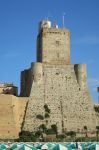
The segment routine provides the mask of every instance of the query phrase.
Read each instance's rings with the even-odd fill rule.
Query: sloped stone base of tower
[[[30,70],[32,79],[32,85],[28,104],[25,118],[24,123],[23,130],[30,131],[37,131],[39,127],[41,124],[45,124],[47,128],[51,128],[51,124],[56,124],[58,128],[58,133],[62,133],[62,131],[70,131],[68,130],[76,131],[80,130],[81,132],[84,128],[85,125],[89,131],[94,131],[96,127],[96,118],[93,105],[86,83],[86,66],[82,64],[83,65],[72,65],[60,64],[60,65],[41,63],[33,63]],[[47,104],[49,109],[50,109],[49,118],[45,118],[41,120],[37,118],[37,115],[40,115],[45,116],[45,112],[44,107],[45,104]]]

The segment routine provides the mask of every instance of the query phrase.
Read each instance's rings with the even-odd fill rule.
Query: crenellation
[[[8,94],[17,96],[18,94],[18,88],[11,83],[0,83],[0,95],[3,94]]]

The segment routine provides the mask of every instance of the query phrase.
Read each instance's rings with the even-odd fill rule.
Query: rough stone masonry
[[[55,27],[51,27],[51,21],[41,21],[39,26],[39,31],[37,39],[37,62],[31,64],[30,68],[21,72],[21,96],[25,96],[29,97],[25,118],[23,126],[23,130],[28,131],[37,131],[40,125],[45,124],[47,128],[51,129],[51,125],[55,124],[58,128],[58,132],[59,134],[65,131],[83,131],[85,125],[89,131],[95,131],[96,125],[96,118],[94,108],[90,94],[87,87],[86,78],[86,64],[70,64],[70,34],[68,30],[63,28],[58,28],[57,24]],[[50,110],[49,116],[48,118],[44,117],[42,120],[36,117],[39,116],[45,116],[45,111],[44,106],[47,105]]]

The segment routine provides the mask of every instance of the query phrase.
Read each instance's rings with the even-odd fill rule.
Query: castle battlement
[[[17,97],[18,93],[18,88],[11,83],[0,83],[0,94],[7,94],[16,95]]]

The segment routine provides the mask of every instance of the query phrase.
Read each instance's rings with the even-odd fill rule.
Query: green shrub
[[[49,110],[47,103],[46,105],[45,103],[44,108],[47,113],[50,113],[50,108]]]
[[[56,134],[57,134],[57,128],[56,124],[52,124],[54,125],[51,125],[51,127]]]
[[[51,128],[49,129],[47,129],[46,133],[47,135],[56,134],[54,130]]]
[[[32,142],[35,141],[33,142],[37,141],[37,136],[32,132],[27,131],[23,131],[19,133],[19,139],[17,139],[18,141],[25,142]]]
[[[35,136],[39,137],[40,135],[41,137],[42,133],[39,129],[37,132],[36,130]]]
[[[65,134],[68,136],[72,136],[70,137],[76,136],[76,132],[74,131],[69,131]]]
[[[59,134],[61,135],[57,135],[57,138],[63,140],[66,136],[63,134]]]
[[[45,118],[41,115],[39,114],[35,117],[38,119],[43,120]]]
[[[45,113],[45,118],[49,118],[50,117],[48,113]]]
[[[99,113],[99,106],[94,106],[94,110],[98,113]]]
[[[47,129],[45,125],[46,124],[42,124],[39,126],[39,130],[42,130],[43,133],[45,133]]]

